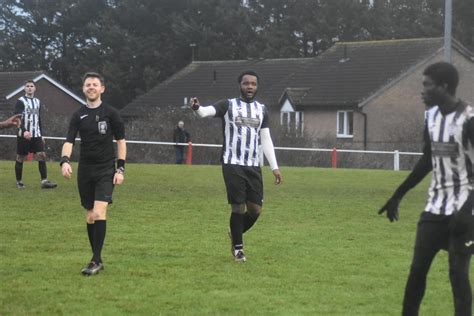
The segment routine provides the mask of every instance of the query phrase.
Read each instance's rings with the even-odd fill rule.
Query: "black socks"
[[[38,165],[41,178],[41,180],[43,180],[47,179],[47,170],[46,163],[47,162],[39,160],[41,161],[38,161]]]
[[[22,180],[23,162],[20,162],[16,161],[15,164],[15,171],[17,183],[18,182]]]
[[[106,220],[96,220],[94,224],[87,224],[87,227],[89,239],[93,252],[93,256],[92,260],[96,263],[102,263],[101,253],[103,246],[105,238],[106,232]]]
[[[245,215],[244,214],[236,213],[232,212],[230,218],[230,228],[232,237],[233,245],[235,250],[239,250],[243,248],[243,235],[244,219]]]
[[[17,182],[21,181],[22,179],[23,166],[23,162],[20,162],[16,161],[15,164],[15,173]],[[46,162],[44,161],[38,161],[38,166],[41,178],[41,180],[43,180],[47,179],[47,171]]]
[[[252,215],[247,211],[244,215],[243,232],[244,233],[248,231],[255,223],[259,217],[260,215],[259,213]]]
[[[95,224],[93,223],[94,224],[87,223],[87,231],[90,244],[92,252],[94,252],[94,234]]]

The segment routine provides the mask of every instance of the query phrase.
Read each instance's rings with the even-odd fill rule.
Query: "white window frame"
[[[304,112],[302,111],[281,111],[280,114],[280,125],[282,126],[286,126],[286,132],[288,133],[292,133],[294,132],[296,136],[300,137],[304,136]],[[294,124],[294,126],[292,126],[292,121]]]
[[[353,138],[353,130],[350,134],[349,127],[349,113],[352,113],[352,120],[354,120],[353,110],[345,110],[343,111],[337,111],[337,130],[336,130],[338,139],[339,138]],[[344,114],[343,118],[343,122],[340,122],[340,113]],[[339,133],[340,129],[342,123],[342,128],[343,134]],[[352,121],[352,125],[353,127],[353,123]]]

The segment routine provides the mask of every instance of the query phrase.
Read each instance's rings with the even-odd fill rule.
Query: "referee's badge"
[[[107,131],[107,122],[105,121],[102,121],[98,122],[98,130],[100,134],[105,135]]]

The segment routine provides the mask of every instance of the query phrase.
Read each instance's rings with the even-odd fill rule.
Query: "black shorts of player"
[[[263,203],[263,185],[261,171],[260,167],[246,166],[227,164],[223,164],[222,166],[224,181],[226,186],[228,202],[230,204],[243,204],[247,202],[251,202],[261,206]]]
[[[115,165],[114,161],[110,161],[110,162],[98,164],[85,164],[79,163],[78,170],[78,177],[77,179],[79,192],[82,206],[86,209],[89,210],[93,209],[94,201],[102,201],[112,203],[112,195],[114,187],[113,180],[115,172]]]
[[[27,155],[31,152],[33,153],[44,152],[44,143],[42,138],[40,137],[35,137],[28,140],[26,138],[22,137],[17,137],[17,154],[23,156]]]
[[[465,209],[466,203],[460,212],[455,215],[445,216],[447,215],[438,215],[427,212],[422,213],[419,219],[416,237],[415,248],[419,248],[439,250],[443,249],[452,252],[467,253],[474,254],[474,245],[470,244],[474,241],[474,217],[472,213],[472,203],[471,206],[471,213],[464,212]],[[460,220],[459,215],[463,216],[462,220],[464,225],[460,230],[455,224],[455,220]]]

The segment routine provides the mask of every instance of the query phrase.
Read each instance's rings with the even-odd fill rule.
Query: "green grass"
[[[175,315],[399,315],[411,258],[417,219],[426,199],[427,179],[408,194],[402,203],[400,221],[394,224],[377,214],[378,209],[407,174],[406,172],[305,168],[283,168],[284,184],[279,187],[273,185],[271,172],[265,167],[265,201],[263,213],[258,223],[245,237],[247,263],[236,264],[230,255],[227,233],[229,212],[220,167],[128,164],[124,186],[116,188],[113,204],[109,207],[107,234],[103,255],[106,266],[104,272],[94,277],[82,277],[79,272],[91,257],[86,232],[84,213],[80,206],[75,179],[68,181],[61,178],[57,164],[49,164],[49,178],[60,183],[56,190],[40,190],[36,163],[25,163],[24,179],[27,189],[21,192],[15,188],[13,162],[1,161],[0,166],[1,229],[0,234],[0,315],[54,314],[113,315],[139,314]],[[440,253],[430,271],[427,290],[421,311],[423,315],[450,315],[453,311],[446,253]]]

